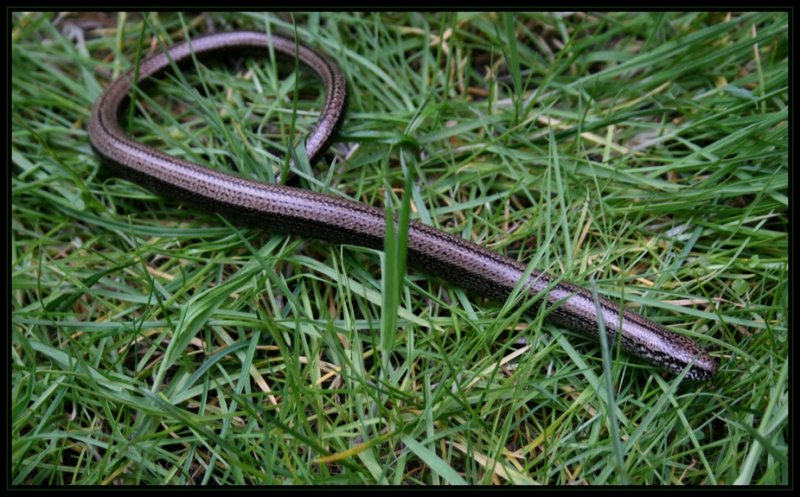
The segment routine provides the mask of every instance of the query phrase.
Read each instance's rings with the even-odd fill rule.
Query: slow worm
[[[316,238],[326,241],[382,249],[386,218],[382,210],[336,197],[287,186],[260,183],[210,169],[165,154],[133,140],[119,125],[120,113],[132,90],[134,71],[130,70],[109,85],[94,104],[88,126],[91,145],[102,160],[119,174],[161,194],[222,214],[232,221],[259,225],[278,232]],[[604,321],[609,343],[674,373],[688,369],[687,378],[709,380],[716,372],[715,360],[693,341],[620,306],[607,298],[599,297],[600,317],[590,292],[546,273],[533,270],[522,287],[530,295],[540,295],[554,323],[597,337],[600,318]],[[296,55],[322,79],[326,97],[319,122],[306,140],[306,151],[310,161],[317,159],[335,133],[344,111],[346,96],[346,80],[341,70],[329,57],[291,39],[244,31],[213,34],[177,44],[141,61],[137,81],[143,81],[171,66],[190,60],[193,54],[198,60],[214,55],[266,52],[270,48],[292,57]],[[417,222],[412,222],[408,235],[408,261],[410,265],[481,295],[501,300],[507,299],[526,271],[525,264],[492,252],[478,245]]]

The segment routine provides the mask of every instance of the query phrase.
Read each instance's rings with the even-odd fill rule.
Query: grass
[[[786,485],[791,481],[788,454],[788,16],[782,13],[440,14],[258,14],[73,16],[17,12],[12,17],[11,278],[11,484],[700,484]],[[518,302],[489,302],[412,269],[403,276],[401,259],[371,250],[275,235],[191,209],[103,173],[85,132],[90,106],[110,79],[133,64],[140,35],[149,54],[164,42],[203,33],[209,27],[289,31],[334,56],[349,78],[349,112],[336,143],[318,165],[300,171],[302,186],[374,205],[411,206],[412,217],[625,301],[628,306],[698,341],[718,358],[721,371],[712,383],[683,382],[614,349],[606,363],[596,342],[550,324]],[[316,119],[322,95],[314,78],[294,75],[293,64],[266,56],[164,78],[140,99],[131,131],[142,141],[192,161],[266,181]]]

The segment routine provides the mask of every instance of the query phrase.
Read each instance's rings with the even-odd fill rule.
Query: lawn
[[[545,484],[787,485],[790,481],[788,403],[788,182],[788,15],[784,13],[360,13],[66,14],[13,12],[11,30],[10,375],[11,483],[108,485]],[[145,56],[191,36],[238,29],[288,34],[332,56],[348,77],[348,113],[331,147],[315,165],[303,160],[303,137],[315,126],[323,98],[320,82],[290,58],[242,56],[162,76],[121,119],[136,139],[171,155],[268,183],[294,156],[298,186],[394,211],[406,206],[417,220],[590,288],[696,341],[717,359],[720,371],[712,382],[694,382],[670,375],[613,347],[605,353],[594,339],[554,325],[527,300],[489,301],[402,263],[402,245],[389,252],[277,234],[187,206],[107,173],[89,145],[86,127],[92,103],[109,82]]]

